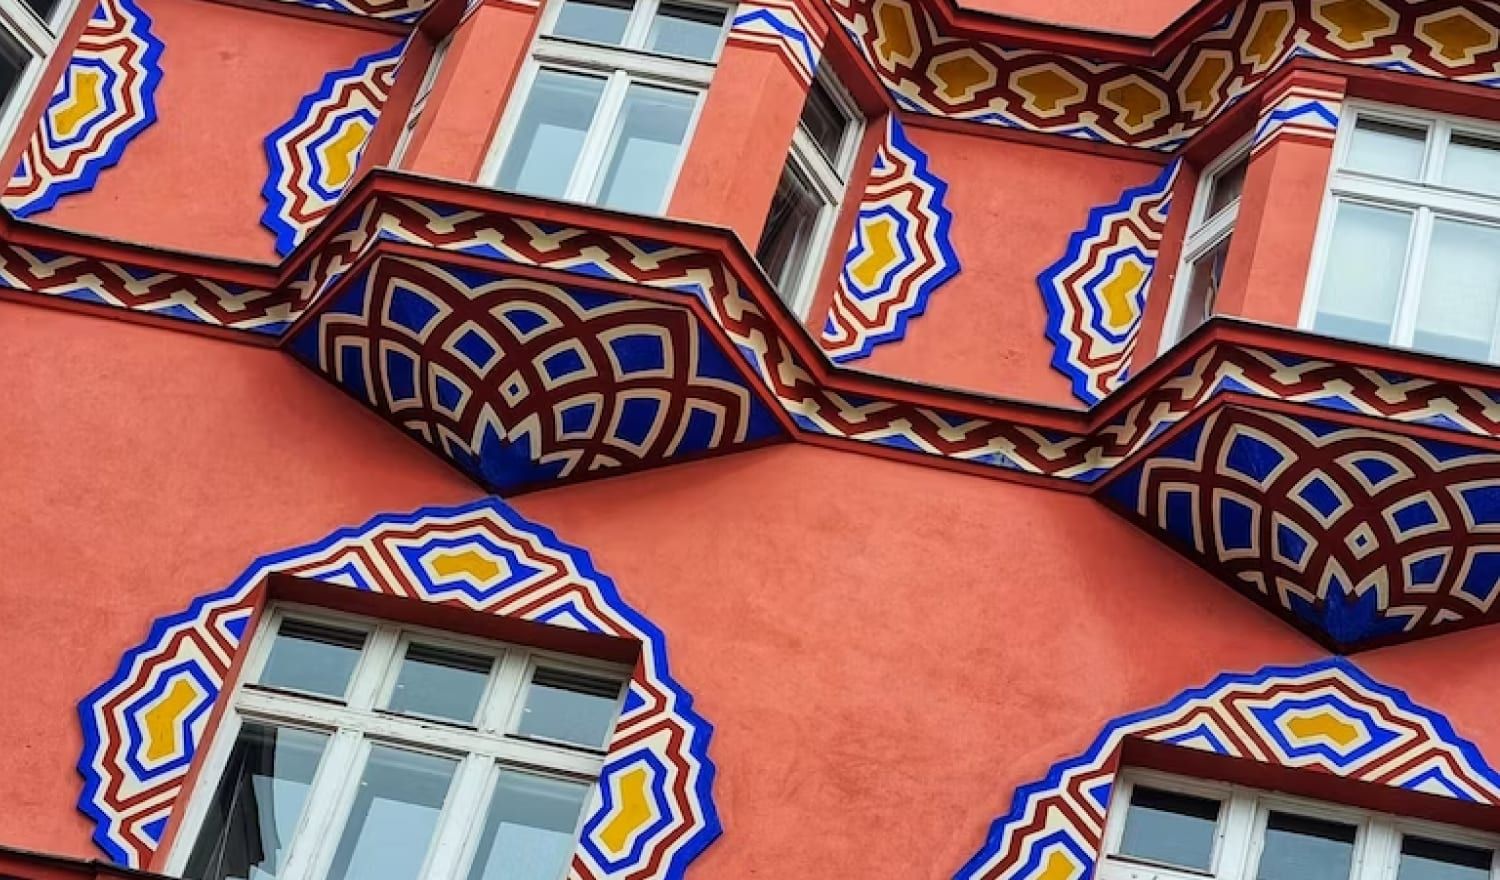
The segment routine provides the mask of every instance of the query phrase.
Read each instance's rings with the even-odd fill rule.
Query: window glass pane
[[[575,830],[590,786],[581,783],[549,778],[505,769],[501,774],[489,809],[475,859],[467,880],[554,880],[562,876],[576,847]]]
[[[838,163],[844,137],[850,121],[822,79],[815,79],[806,99],[799,124],[831,163]]]
[[[473,721],[486,686],[493,660],[488,656],[471,654],[412,643],[406,650],[388,706],[391,711],[468,723]]]
[[[1382,176],[1411,180],[1420,178],[1426,142],[1426,132],[1424,128],[1396,124],[1361,118],[1357,123],[1351,138],[1346,164],[1349,169]]]
[[[543,69],[538,72],[500,170],[499,186],[504,189],[528,194],[552,197],[564,196],[605,84],[604,78]]]
[[[1350,875],[1356,832],[1355,826],[1323,821],[1290,814],[1273,812],[1269,818],[1256,880],[1342,880]]]
[[[794,286],[821,210],[824,204],[793,166],[788,165],[779,182],[756,253],[757,259],[783,299],[789,301],[795,294]]]
[[[1213,179],[1209,195],[1206,216],[1211,218],[1240,198],[1243,191],[1248,165],[1248,155],[1238,159],[1217,173]]]
[[[1450,186],[1473,192],[1500,195],[1500,142],[1462,134],[1454,133],[1451,138],[1447,153],[1444,159],[1443,182]]]
[[[1491,850],[1409,836],[1403,837],[1397,880],[1488,880],[1494,855]]]
[[[336,852],[328,880],[417,880],[457,763],[453,760],[377,745],[372,748]]]
[[[622,683],[617,680],[555,669],[537,668],[527,692],[518,732],[522,735],[555,740],[595,748],[603,748],[614,724]]]
[[[702,60],[712,60],[716,55],[726,15],[725,8],[705,8],[664,2],[653,20],[647,42],[647,48],[652,51]]]
[[[627,90],[598,203],[604,206],[643,213],[657,213],[661,210],[686,135],[695,100],[693,94],[632,83]]]
[[[1133,790],[1126,816],[1124,831],[1119,850],[1121,854],[1156,862],[1206,871],[1210,869],[1221,802],[1215,800],[1138,786]]]
[[[1340,337],[1378,343],[1389,342],[1403,272],[1412,217],[1409,212],[1345,202],[1338,205],[1321,284],[1314,327],[1317,331]]]
[[[29,56],[0,31],[0,108],[14,95]],[[75,132],[60,132],[65,135]]]
[[[327,734],[246,723],[240,730],[183,875],[198,880],[273,880],[279,876],[328,738]]]
[[[1435,221],[1419,302],[1414,347],[1420,350],[1475,360],[1489,360],[1496,328],[1497,309],[1500,305],[1500,228],[1440,218]]]
[[[619,46],[623,39],[633,5],[629,0],[565,0],[560,9],[552,31],[552,35]]]
[[[284,620],[274,638],[267,660],[258,680],[260,685],[339,698],[344,696],[364,643],[366,633],[293,620]]]
[[[60,0],[25,0],[26,4],[45,22],[49,21],[56,10]]]
[[[1190,267],[1189,285],[1187,289],[1178,335],[1179,339],[1187,335],[1211,317],[1214,311],[1217,294],[1220,288],[1231,239],[1227,237],[1198,259]]]

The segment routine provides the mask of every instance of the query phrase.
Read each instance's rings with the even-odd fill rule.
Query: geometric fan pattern
[[[282,257],[290,253],[336,205],[351,181],[394,82],[406,42],[402,40],[390,48],[361,57],[349,68],[328,73],[317,90],[303,97],[293,116],[264,140],[269,172],[261,191],[267,203],[261,222],[275,234],[275,248]]]
[[[1114,480],[1104,494],[1150,530],[1158,532],[1231,585],[1342,651],[1420,631],[1427,633],[1488,621],[1500,614],[1500,454],[1447,443],[1230,406],[1187,429]]]
[[[1490,767],[1473,744],[1459,736],[1443,716],[1414,703],[1403,691],[1379,684],[1346,658],[1331,658],[1300,667],[1269,667],[1248,675],[1223,674],[1204,687],[1186,691],[1164,705],[1112,721],[1083,754],[1053,766],[1044,779],[1017,789],[1010,812],[994,822],[980,851],[956,874],[963,880],[1082,880],[1091,876],[1100,854],[1121,743],[1131,738],[1313,772],[1491,806],[1500,806],[1500,774]]]
[[[928,8],[939,0],[831,0],[832,8],[896,101],[904,108],[929,115],[1088,140],[1171,151],[1295,57],[1308,57],[1491,86],[1500,84],[1500,7],[1485,0],[1452,0],[1439,4],[1415,0],[1241,0],[1215,23],[1151,57],[1132,62],[1111,61],[972,38]]]
[[[42,116],[0,200],[15,217],[29,217],[51,209],[62,196],[90,190],[104,170],[117,164],[131,141],[156,121],[155,95],[162,76],[160,60],[164,45],[151,32],[151,18],[132,0],[99,0]]]
[[[685,307],[591,292],[386,256],[293,336],[291,352],[497,493],[733,448],[781,436],[779,423],[692,313]]]
[[[952,213],[944,204],[948,185],[929,168],[927,155],[910,142],[895,114],[889,114],[885,139],[876,152],[873,168],[867,181],[837,287],[819,342],[831,361],[843,363],[869,356],[877,345],[904,339],[909,321],[923,313],[933,292],[957,275],[961,267],[951,242]]]
[[[712,726],[694,711],[691,696],[670,675],[663,632],[627,604],[611,580],[596,569],[586,551],[562,542],[548,528],[529,522],[496,498],[465,505],[381,516],[308,545],[261,557],[227,588],[195,599],[184,611],[157,619],[143,642],[126,653],[113,676],[79,703],[84,745],[78,767],[85,781],[78,807],[95,823],[94,840],[115,863],[137,869],[149,861],[183,792],[183,784],[233,660],[249,634],[246,628],[268,574],[281,573],[349,588],[626,639],[639,644],[639,658],[584,821],[568,880],[682,878],[688,864],[721,833],[712,795],[714,768],[707,752]]]
[[[1116,202],[1091,209],[1084,228],[1070,235],[1065,254],[1037,277],[1047,312],[1046,336],[1055,347],[1051,365],[1069,378],[1074,396],[1090,405],[1097,403],[1127,380],[1149,289],[1168,214],[1180,159],[1167,165],[1153,182],[1126,190]]]

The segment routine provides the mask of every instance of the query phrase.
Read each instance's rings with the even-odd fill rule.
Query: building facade
[[[1500,354],[1500,6],[1485,0],[423,0],[0,0],[0,130],[13,173],[0,195],[0,365],[10,381],[0,431],[0,715],[0,877],[229,880],[727,880],[731,878],[1006,878],[1010,880],[1471,880],[1500,877],[1500,629]]]

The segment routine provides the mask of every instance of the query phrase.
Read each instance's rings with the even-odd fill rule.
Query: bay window
[[[820,72],[809,90],[755,255],[779,295],[796,316],[804,317],[814,293],[813,288],[830,246],[833,230],[847,186],[859,139],[859,117],[853,103],[827,72]]]
[[[296,608],[275,608],[250,644],[245,677],[205,759],[200,782],[190,799],[168,870],[193,880],[558,880],[567,871],[586,806],[623,698],[628,670],[608,664],[365,619]]]
[[[1098,876],[1103,880],[1184,880],[1190,878],[1221,880],[1492,880],[1500,875],[1496,859],[1500,838],[1464,829],[1230,785],[1143,771],[1123,772],[1112,797]]]
[[[650,214],[664,211],[727,31],[728,6],[678,0],[560,0],[549,4],[521,85],[481,177],[504,190]]]
[[[1302,318],[1303,326],[1337,337],[1406,347],[1468,360],[1500,360],[1500,161],[1500,129],[1488,123],[1358,105],[1346,113],[1336,143],[1334,164],[1319,233],[1319,245]]]

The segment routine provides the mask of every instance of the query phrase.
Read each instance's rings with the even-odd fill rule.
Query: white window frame
[[[577,782],[596,783],[607,751],[525,736],[516,732],[532,672],[538,666],[618,679],[623,683],[614,716],[619,718],[632,670],[619,664],[290,603],[276,603],[263,616],[248,648],[239,683],[205,753],[165,866],[166,874],[182,876],[245,722],[322,732],[330,736],[311,783],[281,874],[283,880],[322,878],[331,866],[372,745],[389,745],[405,751],[437,755],[457,761],[420,876],[427,880],[462,880],[475,855],[500,771],[510,769]],[[415,638],[423,644],[494,657],[495,664],[473,726],[381,710],[394,688],[406,646]],[[256,685],[276,634],[286,619],[368,633],[343,701]],[[574,831],[575,840],[586,818],[587,798]]]
[[[451,34],[435,47],[403,125],[403,129],[389,161],[389,167],[399,168],[403,165],[412,140],[424,113],[442,66],[450,49],[454,36]]]
[[[786,166],[792,169],[811,185],[822,204],[808,241],[802,265],[796,268],[786,291],[777,291],[796,317],[805,320],[815,298],[817,282],[827,264],[834,231],[843,210],[854,165],[864,133],[863,114],[842,84],[825,67],[817,73],[816,82],[822,85],[847,123],[836,156],[826,156],[799,122],[793,136]]]
[[[1391,333],[1386,345],[1407,348],[1413,347],[1421,289],[1428,258],[1432,231],[1437,214],[1500,228],[1500,196],[1487,196],[1470,193],[1441,183],[1442,165],[1451,137],[1456,133],[1500,141],[1500,123],[1376,103],[1352,101],[1345,104],[1336,138],[1299,320],[1298,328],[1312,331],[1317,316],[1319,295],[1331,245],[1336,208],[1341,201],[1412,211],[1415,215],[1407,243],[1407,254]],[[1428,134],[1420,179],[1415,182],[1394,180],[1344,168],[1356,124],[1361,118],[1426,129]],[[1500,326],[1491,335],[1490,362],[1500,361]]]
[[[1232,236],[1237,224],[1243,193],[1212,217],[1206,216],[1213,187],[1221,173],[1242,159],[1247,162],[1247,180],[1251,143],[1246,139],[1227,150],[1203,169],[1198,178],[1183,243],[1163,324],[1158,353],[1164,353],[1187,335],[1183,326],[1194,264]]]
[[[607,160],[617,144],[621,114],[629,85],[639,84],[695,94],[684,138],[659,204],[650,214],[661,215],[671,200],[687,153],[693,141],[706,96],[733,22],[734,4],[709,0],[670,0],[671,4],[723,10],[726,18],[712,59],[702,60],[652,52],[644,48],[651,24],[663,0],[636,0],[620,46],[613,46],[552,35],[565,0],[550,0],[545,5],[533,44],[479,173],[478,182],[497,188],[501,167],[519,125],[538,72],[545,69],[577,74],[602,75],[607,80],[561,201],[596,205],[607,168]]]
[[[1266,826],[1272,811],[1292,814],[1357,826],[1351,866],[1350,880],[1397,880],[1402,835],[1409,834],[1436,841],[1490,849],[1493,853],[1489,877],[1500,878],[1500,836],[1468,829],[1221,782],[1202,780],[1157,771],[1131,768],[1121,772],[1113,788],[1097,875],[1102,880],[1254,880],[1262,851]],[[1171,792],[1219,800],[1222,804],[1210,869],[1205,872],[1166,866],[1118,854],[1132,792],[1138,785]]]
[[[21,0],[0,0],[0,39],[6,39],[25,59],[13,93],[0,109],[0,143],[9,144],[15,135],[22,115],[41,82],[41,78],[79,4],[79,0],[61,0],[46,21]]]

